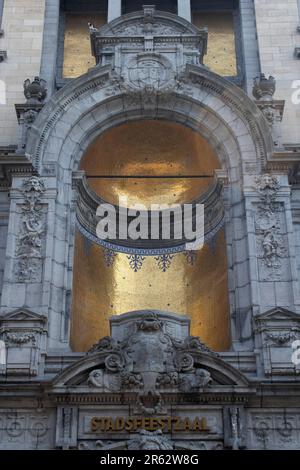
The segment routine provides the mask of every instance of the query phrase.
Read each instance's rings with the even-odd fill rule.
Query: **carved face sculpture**
[[[34,176],[33,176],[28,180],[26,180],[24,184],[25,190],[28,193],[42,193],[44,190],[44,183],[38,177]]]
[[[272,107],[268,107],[264,110],[264,114],[266,118],[269,123],[269,124],[273,124],[275,116],[274,111]]]
[[[32,177],[30,180],[31,187],[36,191],[41,191],[42,188],[41,183],[37,177]]]
[[[273,189],[275,188],[277,184],[277,180],[273,176],[269,174],[265,174],[262,179],[261,184],[261,189]]]

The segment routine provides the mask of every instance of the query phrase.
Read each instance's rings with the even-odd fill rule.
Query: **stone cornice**
[[[13,145],[8,147],[0,147],[0,189],[7,189],[11,186],[12,176],[23,176],[30,175],[34,173],[34,169],[31,163],[24,154],[20,154],[16,153],[16,149]]]

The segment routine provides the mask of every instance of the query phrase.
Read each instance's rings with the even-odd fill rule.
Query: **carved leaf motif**
[[[40,279],[40,275],[42,267],[42,236],[44,232],[44,225],[42,207],[40,203],[42,195],[45,191],[44,181],[34,175],[24,181],[23,188],[23,194],[25,203],[22,207],[22,222],[21,231],[17,240],[16,257],[18,260],[16,268],[16,274],[19,281],[24,282],[38,282]]]

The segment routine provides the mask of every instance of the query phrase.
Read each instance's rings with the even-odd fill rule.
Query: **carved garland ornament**
[[[15,333],[6,333],[6,341],[9,343],[20,345],[23,345],[28,343],[31,342],[32,342],[34,346],[36,343],[36,336],[32,333],[19,334]]]

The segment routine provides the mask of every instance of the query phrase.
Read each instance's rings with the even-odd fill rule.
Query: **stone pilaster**
[[[179,16],[185,19],[190,22],[191,22],[191,1],[189,0],[178,0],[178,16]]]
[[[246,176],[244,190],[245,196],[248,237],[249,261],[253,310],[254,315],[262,313],[274,307],[284,307],[291,310],[299,310],[299,294],[294,247],[294,237],[290,203],[290,187],[286,176],[264,174],[259,176]]]
[[[121,0],[108,0],[108,16],[107,21],[109,22],[120,16],[121,16]]]
[[[24,307],[47,315],[50,295],[49,283],[52,271],[51,263],[53,242],[54,216],[54,202],[56,195],[55,178],[47,178],[29,177],[27,178],[15,177],[12,182],[10,211],[2,296],[2,305],[1,309],[3,313],[10,311],[15,308]]]

